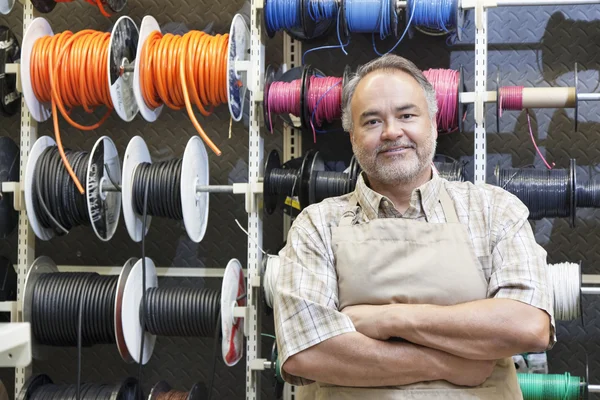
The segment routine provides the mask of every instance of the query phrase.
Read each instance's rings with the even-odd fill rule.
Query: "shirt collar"
[[[414,190],[411,195],[410,204],[409,209],[402,215],[408,218],[417,218],[424,215],[428,221],[432,215],[434,208],[439,200],[439,194],[442,183],[442,179],[434,168],[432,168],[432,179]],[[355,192],[358,203],[368,220],[389,216],[392,214],[398,214],[389,198],[371,189],[366,182],[364,172],[362,172],[357,181]]]

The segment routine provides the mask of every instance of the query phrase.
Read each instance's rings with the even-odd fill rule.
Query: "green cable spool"
[[[571,376],[568,372],[563,375],[559,374],[534,374],[518,373],[517,375],[519,384],[522,391],[524,400],[577,400],[583,398],[583,393],[582,388],[586,386],[584,380],[579,377]]]

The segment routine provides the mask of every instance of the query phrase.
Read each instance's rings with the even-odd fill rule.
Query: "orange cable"
[[[88,4],[96,5],[102,14],[106,17],[110,17],[111,15],[112,14],[108,13],[104,7],[105,2],[101,0],[85,0]],[[75,0],[55,0],[55,2],[59,3],[63,3],[72,2]]]
[[[68,31],[51,36],[44,36],[36,41],[32,50],[30,68],[31,82],[35,96],[41,102],[51,102],[55,137],[60,155],[67,170],[81,194],[85,193],[84,189],[74,172],[65,155],[60,134],[57,107],[65,119],[73,126],[81,130],[89,131],[98,128],[109,116],[113,108],[109,86],[107,69],[110,34],[92,30],[84,30],[74,34]],[[89,113],[93,112],[95,108],[102,105],[108,108],[106,114],[96,123],[90,126],[82,125],[76,122],[68,115],[73,107],[81,106]]]
[[[142,95],[147,106],[154,109],[166,104],[169,108],[177,110],[185,107],[192,122],[201,137],[214,153],[221,156],[221,151],[208,136],[196,118],[192,106],[192,101],[204,116],[210,115],[214,107],[228,102],[227,92],[228,76],[227,66],[229,34],[212,36],[201,31],[191,31],[182,36],[170,34],[163,35],[158,31],[154,31],[148,37],[143,46],[139,62]]]

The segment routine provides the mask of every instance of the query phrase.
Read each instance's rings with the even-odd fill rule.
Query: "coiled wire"
[[[379,32],[381,39],[384,39],[392,34],[391,7],[391,0],[345,0],[345,4],[344,8],[345,12],[344,16],[347,23],[348,28],[350,32],[367,33],[374,33]]]
[[[293,196],[298,194],[299,187],[298,170],[290,168],[273,168],[269,176],[269,181],[266,187],[269,195],[284,195]]]
[[[171,288],[150,288],[146,290],[145,329],[154,335],[167,336],[198,337],[213,337],[218,327],[220,308],[220,292],[211,289],[201,288],[169,287]],[[139,310],[143,312],[143,305]]]
[[[281,30],[288,30],[300,27],[301,25],[301,2],[298,0],[268,0],[265,5],[265,21],[268,30],[273,32]],[[316,12],[320,10],[312,10]]]
[[[73,181],[65,168],[57,147],[53,146],[45,149],[37,160],[32,184],[33,202],[35,213],[44,228],[53,229],[59,235],[68,233],[74,226],[90,225],[90,219],[86,201],[86,196],[78,191]],[[66,149],[65,155],[78,179],[85,183],[89,158],[89,152],[77,152]]]
[[[339,9],[338,2],[335,0],[308,0],[308,9],[309,15],[313,21],[317,22],[327,20],[331,20],[336,17]]]
[[[352,178],[349,174],[343,172],[329,171],[320,171],[315,173],[315,178],[314,187],[316,204],[327,198],[339,196],[349,193],[354,190],[356,182],[356,177]]]
[[[545,169],[525,168],[509,168],[496,170],[497,185],[518,197],[528,208],[530,212],[530,219],[538,220],[544,218],[560,218],[569,217],[571,214],[570,199],[574,194],[570,182],[570,171],[565,169],[555,169],[549,170]]]
[[[414,22],[417,26],[446,33],[456,29],[457,23],[456,16],[458,5],[457,0],[408,0],[407,5],[410,14],[414,9]]]
[[[96,344],[108,344],[115,343],[114,315],[117,281],[118,276],[105,276],[94,273],[49,273],[40,276],[33,289],[31,317],[32,332],[35,338],[42,344],[56,346],[77,346],[78,326],[80,307],[82,318],[81,341],[82,346],[90,346]]]
[[[85,383],[81,385],[80,395],[77,394],[77,385],[67,384],[54,384],[47,375],[38,375],[29,386],[24,387],[18,398],[22,398],[30,400],[75,400],[79,399],[84,400],[142,400],[144,397],[143,392],[137,380],[133,378],[128,378],[121,384],[107,384]]]
[[[580,266],[575,263],[563,262],[565,263],[551,264],[548,265],[548,275],[552,291],[554,295],[554,310],[556,320],[567,321],[573,320],[581,316],[581,275]]]
[[[578,178],[576,189],[577,193],[577,207],[588,208],[600,208],[600,179],[598,179],[598,175],[593,167],[587,166],[587,180],[581,185]]]
[[[148,215],[173,219],[178,220],[182,220],[183,216],[181,194],[181,183],[182,159],[175,159],[167,161],[152,163],[140,163],[136,169],[134,175],[132,196],[136,211],[139,215],[143,215],[144,203],[144,195],[146,187],[148,187],[147,210]]]
[[[433,162],[436,168],[440,177],[445,179],[449,181],[454,181],[463,182],[465,179],[464,168],[464,164],[458,161],[452,162]]]
[[[557,374],[534,374],[518,373],[517,375],[519,384],[522,391],[524,400],[576,400],[580,398],[581,385],[585,383],[582,378],[573,376],[568,373],[563,375]]]

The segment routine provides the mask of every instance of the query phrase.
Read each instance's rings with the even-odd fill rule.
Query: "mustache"
[[[392,149],[400,147],[412,148],[416,148],[416,144],[412,141],[398,141],[400,142],[396,142],[389,144],[384,144],[378,147],[377,149],[377,153],[383,152]]]

